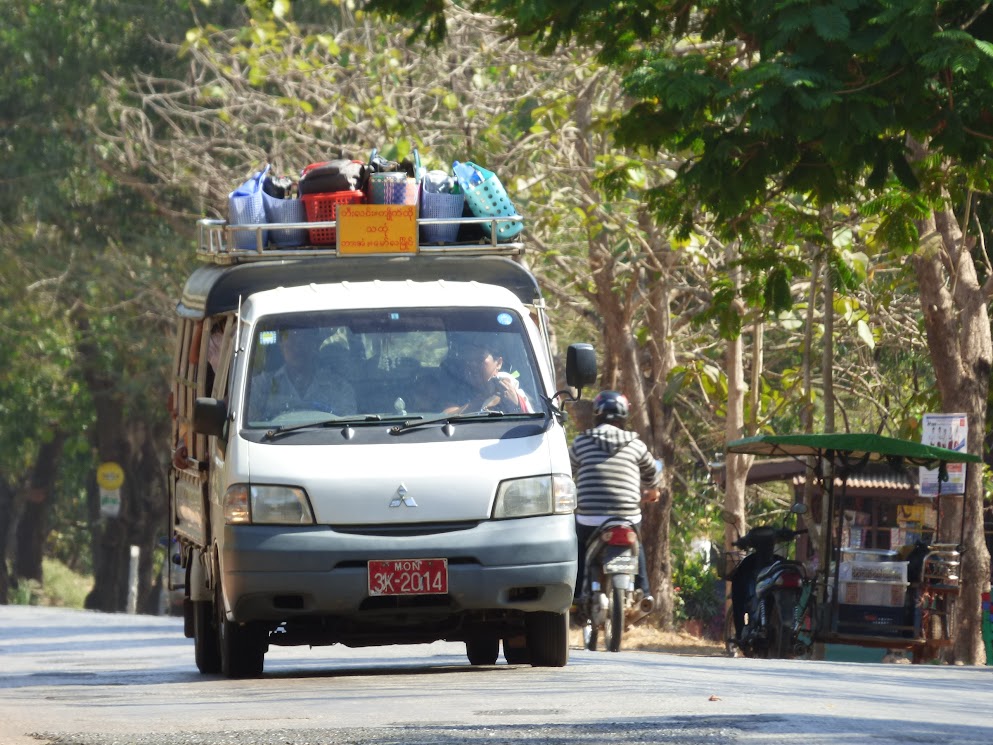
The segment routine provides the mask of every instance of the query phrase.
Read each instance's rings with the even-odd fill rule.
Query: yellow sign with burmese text
[[[339,255],[416,253],[418,244],[417,205],[380,205],[370,204],[348,205],[337,205],[337,246]]]

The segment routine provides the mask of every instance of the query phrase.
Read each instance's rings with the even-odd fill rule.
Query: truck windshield
[[[544,392],[524,323],[516,310],[500,308],[399,308],[389,309],[308,312],[265,316],[256,324],[251,342],[244,425],[251,428],[268,428],[328,420],[335,417],[375,417],[382,420],[494,411],[507,414],[532,412],[540,406],[538,397]]]

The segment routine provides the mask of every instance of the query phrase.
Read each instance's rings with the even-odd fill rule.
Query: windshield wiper
[[[386,417],[376,414],[339,417],[291,425],[278,426],[266,432],[263,439],[269,440],[286,433],[311,428],[322,428],[340,425],[356,425],[375,424],[397,420],[405,422],[413,417],[390,416]]]
[[[439,417],[406,421],[402,424],[396,425],[389,430],[390,434],[397,435],[407,431],[435,424],[450,424],[456,422],[484,421],[488,419],[499,418],[529,419],[544,418],[545,414],[541,412],[518,412],[508,413],[497,411],[482,411],[470,413],[444,415]]]

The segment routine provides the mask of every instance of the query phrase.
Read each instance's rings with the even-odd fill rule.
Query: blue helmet
[[[622,393],[608,389],[597,394],[593,401],[593,412],[596,423],[618,423],[623,425],[629,415],[630,407],[628,400]]]

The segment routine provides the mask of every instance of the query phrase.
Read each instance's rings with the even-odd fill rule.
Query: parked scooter
[[[585,557],[585,577],[582,597],[586,599],[582,611],[585,618],[584,641],[586,649],[595,651],[602,630],[607,651],[619,652],[624,629],[654,610],[654,601],[635,588],[641,545],[633,523],[622,518],[612,518],[602,524],[588,541]]]
[[[802,563],[788,559],[775,551],[777,544],[793,541],[799,535],[808,531],[770,525],[755,526],[734,542],[734,546],[751,552],[731,571],[733,613],[737,615],[744,611],[744,622],[737,637],[727,640],[749,657],[790,659],[802,653],[807,642],[800,634],[801,598],[808,581],[805,569]],[[804,505],[794,504],[789,513],[798,515],[807,512]]]

